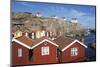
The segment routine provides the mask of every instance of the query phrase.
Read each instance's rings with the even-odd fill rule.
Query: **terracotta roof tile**
[[[31,46],[33,46],[46,39],[54,43],[56,43],[54,41],[49,39],[49,38],[45,36],[43,37],[42,37],[38,39],[34,40],[33,45]]]
[[[60,49],[63,49],[64,48],[74,41],[75,39],[68,37],[62,36],[60,36],[54,40],[59,46]]]
[[[33,44],[34,42],[35,41],[25,36],[21,36],[21,37],[16,38],[17,40],[31,47]]]

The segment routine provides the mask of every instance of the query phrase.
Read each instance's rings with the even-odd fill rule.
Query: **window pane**
[[[78,48],[71,48],[71,56],[77,56],[78,54]]]
[[[18,57],[22,57],[22,48],[21,48],[19,49],[18,50]]]
[[[42,52],[42,55],[49,55],[49,47],[42,47],[41,52],[42,50],[41,54]]]

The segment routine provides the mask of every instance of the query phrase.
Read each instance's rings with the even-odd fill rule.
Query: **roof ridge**
[[[72,40],[77,40],[75,38],[67,36],[64,37],[67,38],[68,38]]]
[[[34,41],[32,39],[24,35],[21,36],[14,39],[17,39],[23,37],[27,37],[25,38],[32,40],[30,41]]]

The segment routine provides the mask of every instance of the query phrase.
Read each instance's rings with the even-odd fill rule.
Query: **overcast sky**
[[[70,21],[72,17],[76,16],[78,19],[80,23],[81,24],[86,27],[96,28],[95,27],[95,18],[96,20],[95,15],[96,10],[95,6],[89,6],[83,5],[79,5],[65,4],[61,4],[47,3],[32,2],[14,2],[16,1],[12,2],[12,11],[15,12],[28,12],[35,13],[39,12],[43,15],[45,16],[49,16],[49,17],[53,15],[56,15],[59,19],[64,16],[65,17],[66,17],[68,21]]]

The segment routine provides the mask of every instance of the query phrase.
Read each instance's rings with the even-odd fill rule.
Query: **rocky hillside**
[[[71,22],[67,21],[68,20],[64,17],[60,18],[62,19],[57,19],[57,17],[56,16],[46,17],[41,15],[40,13],[34,14],[27,12],[12,12],[12,17],[11,15],[12,19],[11,17],[12,20],[11,25],[12,23],[12,32],[13,32],[19,29],[24,32],[25,31],[32,32],[30,31],[37,30],[47,30],[51,31],[55,33],[56,31],[60,31],[64,34],[74,33],[73,32],[75,33],[76,31],[78,33],[84,29],[80,26],[80,24],[75,22],[75,24],[73,20],[73,22],[69,21]]]

